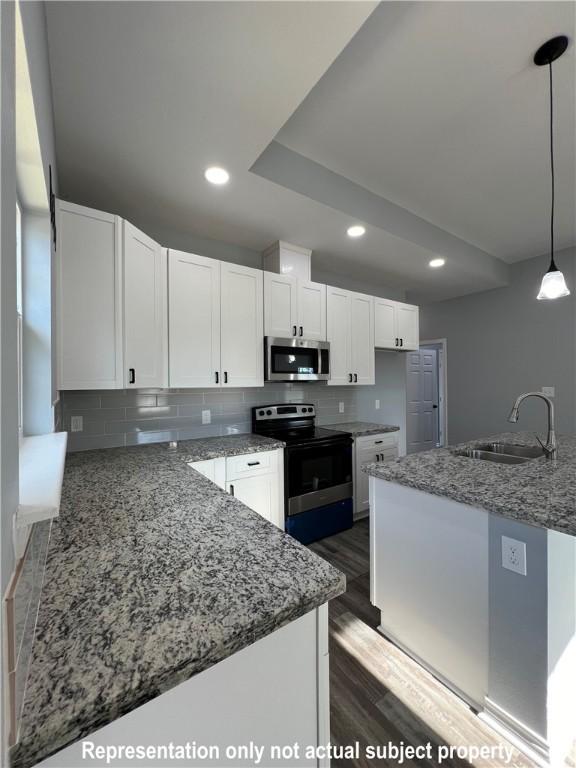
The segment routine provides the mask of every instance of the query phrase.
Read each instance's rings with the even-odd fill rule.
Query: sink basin
[[[513,465],[516,464],[522,464],[532,459],[533,457],[522,456],[509,454],[492,450],[485,450],[483,446],[482,449],[467,449],[456,451],[454,455],[466,457],[474,459],[489,461],[497,463]]]
[[[485,452],[491,452],[497,454],[503,454],[527,458],[528,459],[542,457],[544,453],[543,449],[539,446],[523,446],[512,444],[494,442],[486,445],[478,446],[478,449]]]

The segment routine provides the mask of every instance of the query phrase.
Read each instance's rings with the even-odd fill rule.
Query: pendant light
[[[541,46],[534,56],[534,63],[538,66],[549,66],[550,116],[550,158],[551,180],[551,209],[550,232],[551,243],[550,250],[550,267],[543,277],[540,290],[537,296],[537,300],[551,300],[570,295],[570,291],[567,286],[562,272],[558,270],[554,260],[554,215],[555,193],[554,158],[553,129],[553,94],[552,63],[564,53],[568,45],[568,38],[564,36],[558,36],[551,39]]]

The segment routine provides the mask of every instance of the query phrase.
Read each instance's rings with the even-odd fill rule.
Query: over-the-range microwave
[[[289,382],[298,381],[311,381],[328,380],[330,376],[330,342],[314,341],[298,338],[265,337],[265,380]]]

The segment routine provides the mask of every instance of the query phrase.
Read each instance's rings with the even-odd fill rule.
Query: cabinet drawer
[[[386,433],[360,437],[355,440],[357,450],[360,451],[371,449],[380,452],[391,447],[396,447],[398,440],[398,432]]]
[[[242,455],[226,458],[226,480],[229,482],[240,478],[271,473],[277,471],[278,465],[278,451],[268,451],[259,453]]]

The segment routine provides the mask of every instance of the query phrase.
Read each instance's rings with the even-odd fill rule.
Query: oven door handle
[[[342,439],[337,441],[333,440],[319,441],[308,444],[287,446],[286,450],[288,453],[296,451],[312,450],[312,449],[330,446],[339,447],[352,447],[352,438],[348,439]]]

